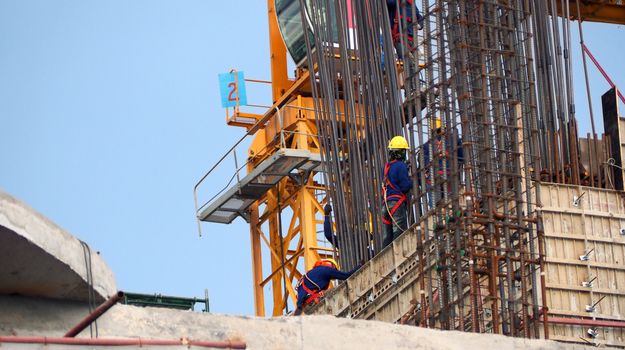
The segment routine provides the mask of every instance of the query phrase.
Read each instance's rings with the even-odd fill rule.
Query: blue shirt
[[[424,21],[423,17],[420,13],[419,8],[415,5],[413,0],[408,0],[405,6],[400,7],[400,16],[402,17],[406,14],[406,22],[412,22],[412,9],[408,6],[413,5],[416,10],[417,21],[421,27]],[[386,0],[390,23],[392,30],[395,25],[398,2],[397,0]],[[413,30],[411,25],[408,25],[408,28],[404,28],[410,37],[414,36]]]
[[[404,195],[408,193],[412,187],[412,182],[408,174],[408,168],[405,162],[397,160],[390,163],[390,167],[387,174],[387,180],[394,186],[390,186],[385,179],[386,193],[386,197],[393,195]]]
[[[326,290],[328,287],[331,279],[345,280],[350,277],[358,268],[358,267],[351,271],[347,272],[343,272],[331,267],[325,266],[317,266],[306,273],[307,278],[303,276],[303,284],[309,289],[313,291]],[[307,299],[308,294],[300,284],[297,291],[298,293],[297,306],[301,307]],[[312,280],[314,284],[309,281],[308,279]]]
[[[423,145],[423,150],[424,154],[423,155],[424,159],[425,167],[430,167],[430,149],[431,139]],[[437,153],[442,153],[442,148],[443,140],[441,136],[436,136],[434,139],[434,147],[432,150],[434,156]],[[462,164],[464,160],[463,157],[463,151],[462,142],[461,138],[457,138],[457,151],[458,163]],[[443,164],[442,159],[439,159],[439,167],[442,168]],[[446,164],[448,171],[449,171],[450,163],[448,158]],[[446,153],[448,156],[448,151]],[[433,157],[436,158],[436,156]]]
[[[338,239],[337,235],[333,233],[332,222],[330,218],[330,215],[325,215],[324,218],[324,235],[327,240],[334,246],[337,247]]]

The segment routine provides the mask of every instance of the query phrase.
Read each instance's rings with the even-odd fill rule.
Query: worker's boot
[[[298,307],[298,309],[297,307],[293,313],[293,316],[298,316],[302,315],[303,311],[303,309]]]

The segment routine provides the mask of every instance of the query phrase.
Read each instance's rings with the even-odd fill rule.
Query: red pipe
[[[175,346],[179,345],[205,347],[228,349],[246,349],[246,343],[241,341],[195,341],[187,339],[172,340],[156,339],[143,339],[139,338],[133,339],[117,339],[95,338],[66,338],[52,337],[30,336],[0,336],[0,343],[39,344],[83,345],[92,346],[147,346],[151,345],[158,346]]]
[[[601,73],[607,81],[612,88],[616,87],[616,86],[602,67],[592,54],[585,44],[581,44],[584,51],[590,58]],[[617,89],[618,95],[623,103],[625,103],[625,98],[622,94],[620,90]]]
[[[559,324],[572,325],[589,326],[606,327],[619,328],[625,328],[625,321],[605,320],[598,320],[588,319],[574,318],[556,317],[550,316],[547,322],[551,324]]]
[[[118,292],[96,308],[95,310],[88,315],[75,326],[66,333],[63,337],[74,337],[87,327],[100,316],[104,313],[119,301],[124,296],[124,292],[118,290]]]

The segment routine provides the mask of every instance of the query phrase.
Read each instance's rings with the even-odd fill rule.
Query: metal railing
[[[242,172],[249,165],[250,159],[240,165],[237,152],[244,140],[256,133],[251,131],[257,128],[252,127],[228,149],[225,153],[200,179],[195,185],[193,192],[194,197],[195,213],[199,236],[202,237],[201,221],[200,223],[199,213],[227,190],[236,178],[237,185],[239,185],[241,178],[245,176]],[[220,165],[225,164],[226,159],[232,159],[234,163],[234,172],[229,178],[226,184],[201,205],[199,204],[198,193],[201,186],[216,171]],[[286,105],[281,108],[274,106],[275,114],[274,118],[277,118],[276,133],[273,139],[264,146],[258,153],[261,153],[274,144],[278,143],[281,149],[287,148],[286,143],[287,138],[292,135],[301,135],[301,132],[285,130],[283,110],[289,108],[300,110],[314,111],[314,109],[306,107],[289,105]],[[315,136],[317,135],[305,134],[307,136]]]
[[[249,160],[239,166],[239,162],[236,154],[237,152],[237,147],[250,136],[255,135],[249,130],[240,138],[235,143],[200,179],[195,185],[193,190],[195,209],[196,219],[198,227],[198,232],[200,237],[202,236],[201,225],[198,215],[199,212],[225,191],[229,188],[235,178],[237,179],[237,183],[239,183],[241,178],[241,171],[249,164]],[[207,201],[203,205],[199,206],[198,201],[198,189],[211,174],[228,158],[232,158],[234,162],[234,173],[224,187],[223,187]],[[276,137],[262,149],[264,150],[278,137],[280,137],[281,147],[284,147],[284,138],[282,124],[282,115],[279,108],[276,107],[277,116],[281,130],[276,133]]]

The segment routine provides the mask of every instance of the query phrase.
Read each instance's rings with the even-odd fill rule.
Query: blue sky
[[[201,176],[244,133],[243,129],[226,126],[220,104],[217,75],[233,68],[245,71],[246,77],[269,80],[270,76],[267,30],[266,1],[231,2],[202,0],[166,1],[92,1],[0,0],[0,157],[2,165],[0,188],[28,204],[100,252],[115,273],[119,289],[127,291],[201,297],[205,287],[209,290],[212,312],[253,315],[249,229],[241,218],[230,225],[205,224],[203,238],[198,237],[194,214],[192,187]],[[625,45],[625,26],[587,24],[585,28],[587,44],[617,84],[625,87],[625,72],[622,68],[622,56]],[[581,67],[578,63],[575,72],[578,116],[583,134],[589,130]],[[591,66],[595,114],[600,119],[600,95],[609,87]],[[248,101],[269,104],[267,93],[251,91]],[[208,188],[224,185],[222,178],[209,180]],[[579,45],[573,48],[579,58]]]

